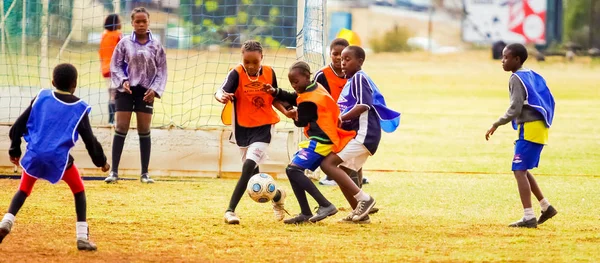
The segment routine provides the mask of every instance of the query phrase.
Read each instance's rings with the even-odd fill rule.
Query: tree
[[[595,46],[600,46],[600,41],[596,38],[600,38],[600,1],[594,0],[565,0],[564,25],[564,32],[565,38],[584,47],[590,47],[590,40],[593,40]],[[594,35],[594,40],[589,38]]]
[[[281,45],[291,46],[295,45],[297,1],[292,0],[181,0],[180,15],[192,30],[194,44],[206,45],[215,44],[235,46],[248,39],[256,39],[262,42],[265,46],[274,47]]]

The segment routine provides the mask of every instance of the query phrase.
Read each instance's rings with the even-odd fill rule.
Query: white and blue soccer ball
[[[276,193],[277,187],[274,179],[269,175],[264,173],[260,173],[251,177],[248,183],[247,188],[247,192],[251,199],[257,202],[262,203],[268,202],[272,200]]]

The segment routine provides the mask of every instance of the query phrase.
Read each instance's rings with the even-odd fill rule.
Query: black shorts
[[[250,128],[239,126],[236,122],[235,133],[233,136],[235,136],[236,144],[240,147],[247,147],[255,142],[259,142],[270,143],[271,141],[271,132],[272,126],[271,124],[255,127]]]
[[[124,92],[117,91],[115,98],[115,109],[118,113],[120,111],[131,112],[140,112],[152,114],[153,112],[153,103],[148,103],[143,100],[145,93],[147,89],[141,86],[132,86],[131,88],[132,94]]]

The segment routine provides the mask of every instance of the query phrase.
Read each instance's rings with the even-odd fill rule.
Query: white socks
[[[361,190],[355,195],[353,196],[357,199],[356,200],[360,202],[361,201],[368,201],[370,198],[370,196],[366,193]]]
[[[76,226],[77,239],[81,239],[88,240],[88,226],[87,222],[78,222],[77,221]]]
[[[541,210],[544,212],[547,210],[550,205],[549,201],[545,198],[540,201]]]
[[[3,218],[2,221],[10,221],[8,222],[14,223],[15,219],[15,216],[14,215],[10,213],[6,213]]]
[[[525,208],[524,211],[524,215],[523,219],[524,221],[529,220],[533,218],[535,218],[535,214],[533,208]]]

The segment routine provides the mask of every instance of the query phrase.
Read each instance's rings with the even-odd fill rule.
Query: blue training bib
[[[27,133],[24,137],[27,143],[26,151],[21,161],[21,166],[25,172],[33,177],[47,180],[53,184],[57,183],[61,180],[68,163],[70,150],[78,139],[77,127],[82,119],[91,109],[84,101],[80,100],[73,103],[62,102],[55,97],[53,91],[49,89],[43,89],[39,93],[32,106],[31,113],[27,122]]]

